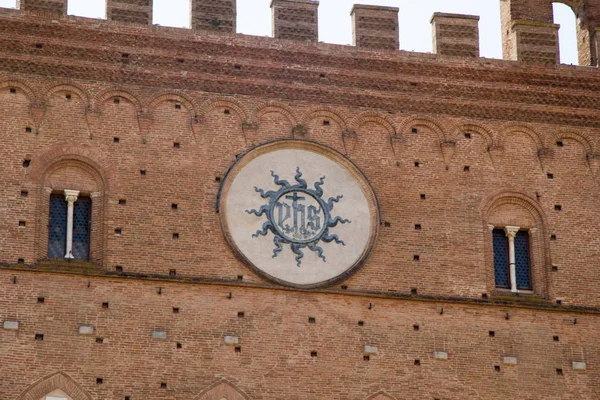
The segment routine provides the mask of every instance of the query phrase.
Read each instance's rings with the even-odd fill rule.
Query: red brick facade
[[[557,48],[548,37],[550,1],[502,0],[507,56],[521,61],[477,59],[473,18],[440,14],[440,38],[448,32],[471,44],[455,53],[446,34],[436,55],[385,49],[368,25],[369,40],[357,41],[357,47],[314,43],[316,3],[303,1],[277,21],[298,35],[298,41],[231,34],[235,27],[235,1],[193,1],[193,30],[145,26],[152,1],[110,1],[107,22],[64,16],[64,1],[21,0],[21,10],[0,9],[0,226],[0,311],[5,328],[0,330],[0,399],[39,400],[57,388],[74,400],[131,399],[387,399],[597,399],[600,394],[600,227],[600,135],[600,75],[596,67],[555,66]],[[233,254],[221,231],[216,205],[220,183],[236,158],[260,143],[287,138],[316,141],[345,155],[366,175],[378,199],[382,224],[371,257],[357,273],[335,286],[306,290],[286,288],[258,276]],[[49,194],[72,188],[92,198],[90,262],[47,260]],[[491,228],[514,225],[529,230],[532,290],[518,297],[495,287]],[[591,64],[597,64],[595,31],[600,24],[600,1],[570,3],[580,14],[580,34],[587,39],[579,54]],[[383,36],[391,41],[390,9],[366,8],[370,22],[381,20]],[[293,0],[275,1],[284,10]]]

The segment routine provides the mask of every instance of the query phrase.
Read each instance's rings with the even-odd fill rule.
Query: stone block
[[[167,339],[167,333],[166,331],[162,331],[154,330],[152,333],[152,338],[155,339]]]
[[[373,346],[365,345],[364,348],[364,353],[367,354],[377,354],[377,348]]]
[[[444,351],[434,351],[434,359],[441,360],[448,360],[448,353]]]
[[[587,365],[586,362],[582,361],[573,361],[572,364],[572,368],[575,370],[585,370],[587,369]]]
[[[517,365],[518,363],[517,358],[515,357],[510,356],[506,356],[502,358],[502,360],[503,364],[510,365]]]
[[[91,326],[85,325],[83,325],[79,327],[79,334],[82,335],[92,335],[94,332],[94,328]]]
[[[225,336],[224,339],[224,343],[228,345],[235,345],[239,344],[239,337],[233,336]]]
[[[19,328],[19,323],[18,321],[10,320],[5,320],[3,324],[3,328],[9,330],[18,330]]]

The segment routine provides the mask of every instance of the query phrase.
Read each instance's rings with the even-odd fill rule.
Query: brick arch
[[[594,154],[594,146],[592,140],[586,136],[575,132],[562,130],[555,133],[548,139],[549,143],[548,144],[548,148],[557,141],[564,139],[571,139],[579,143],[584,149],[587,154]]]
[[[380,391],[367,397],[365,400],[396,400],[396,399],[388,394],[384,391]]]
[[[243,122],[247,121],[249,117],[247,116],[249,115],[245,107],[241,103],[231,98],[221,97],[208,100],[199,108],[199,113],[198,115],[201,120],[205,119],[207,114],[218,108],[226,108],[231,109],[237,114],[239,119]]]
[[[251,398],[237,388],[231,383],[225,380],[220,381],[215,383],[204,390],[193,400],[248,400]]]
[[[284,115],[291,125],[293,127],[297,126],[298,124],[297,120],[290,109],[286,105],[276,102],[271,101],[267,103],[260,106],[255,109],[252,116],[252,120],[257,124],[263,116],[268,113],[278,113]]]
[[[126,99],[133,104],[134,104],[139,114],[143,110],[142,103],[135,95],[128,91],[122,90],[109,90],[102,93],[93,99],[93,108],[101,108],[106,101],[112,98],[117,97]]]
[[[394,135],[397,132],[392,121],[390,121],[388,117],[380,114],[368,113],[368,112],[359,115],[353,119],[350,125],[351,129],[358,131],[359,128],[366,123],[371,122],[377,123],[385,128],[390,136]]]
[[[461,124],[453,127],[452,131],[450,135],[449,139],[454,140],[458,140],[459,136],[465,133],[474,133],[478,134],[484,138],[489,147],[493,146],[494,142],[493,136],[490,131],[486,128],[480,125],[474,124]]]
[[[544,148],[543,141],[540,135],[536,131],[529,127],[525,125],[519,124],[513,124],[512,123],[503,125],[500,129],[495,143],[501,147],[505,147],[506,142],[509,135],[515,133],[524,133],[530,137],[534,142],[538,150]]]
[[[482,208],[482,213],[486,222],[494,208],[506,204],[514,204],[528,210],[532,215],[536,221],[536,224],[546,226],[546,219],[543,211],[538,202],[523,193],[512,191],[502,191],[492,196],[485,201]]]
[[[92,397],[76,382],[64,372],[59,371],[39,380],[31,385],[23,392],[19,396],[16,400],[37,400],[57,389],[62,391],[74,400],[92,400]]]
[[[67,92],[74,93],[84,101],[86,108],[89,108],[90,104],[90,96],[87,91],[84,90],[73,84],[69,83],[70,84],[63,84],[52,87],[46,91],[44,96],[44,100],[47,104],[52,95],[59,92]]]
[[[9,80],[7,81],[0,82],[0,89],[9,88],[13,87],[21,90],[26,96],[32,104],[37,103],[38,99],[36,95],[32,89],[26,84],[22,82],[14,80]]]
[[[306,126],[313,120],[317,118],[321,118],[325,117],[333,120],[340,126],[342,130],[346,130],[348,127],[348,122],[346,118],[341,115],[336,111],[329,107],[320,107],[318,108],[314,108],[310,110],[303,115],[301,119],[301,124]]]
[[[114,182],[115,169],[113,163],[105,156],[89,145],[67,142],[55,145],[36,155],[32,159],[31,166],[29,170],[28,178],[35,183],[41,183],[53,166],[64,161],[69,161],[80,162],[89,166],[96,171],[101,180],[104,190],[108,191],[110,184]]]
[[[400,126],[399,133],[404,134],[410,133],[409,129],[420,126],[424,126],[430,129],[437,134],[438,138],[440,142],[444,142],[446,138],[444,137],[446,136],[443,130],[438,123],[430,119],[425,118],[421,117],[410,117],[402,122]]]
[[[167,101],[172,101],[181,103],[192,116],[198,115],[200,108],[196,101],[185,94],[172,92],[168,92],[166,93],[162,93],[155,97],[151,100],[148,106],[149,111],[151,111],[155,108],[161,103]]]

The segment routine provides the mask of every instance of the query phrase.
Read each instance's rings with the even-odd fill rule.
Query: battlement
[[[530,63],[555,65],[559,63],[558,25],[553,23],[552,0],[501,0],[501,11],[503,54],[504,59]],[[399,37],[398,8],[356,4],[351,11],[354,46],[385,51],[399,50]],[[471,58],[479,57],[479,16],[439,13],[435,13],[431,20],[433,31],[433,52],[440,55]],[[318,12],[319,2],[314,0],[271,0],[273,38],[314,43],[318,41]],[[577,17],[577,31],[580,66],[597,66],[600,47],[600,0],[585,1],[576,0],[567,2]],[[190,26],[193,31],[215,32],[235,34],[237,9],[236,0],[190,0]],[[106,20],[114,23],[139,26],[152,25],[153,0],[106,0]],[[67,14],[67,0],[17,0],[18,12],[35,14],[39,18],[65,18]],[[6,9],[0,9],[0,13],[6,14]]]

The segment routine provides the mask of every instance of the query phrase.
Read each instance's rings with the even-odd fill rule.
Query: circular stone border
[[[375,192],[367,179],[360,169],[350,160],[342,154],[332,148],[313,141],[293,139],[280,139],[262,144],[250,149],[238,156],[237,160],[232,164],[222,180],[217,197],[217,209],[223,234],[237,257],[247,264],[257,274],[271,281],[284,286],[302,289],[310,289],[330,286],[346,279],[358,271],[367,261],[378,237],[380,222],[379,204]],[[275,277],[265,272],[259,267],[253,264],[240,250],[231,236],[226,219],[226,201],[229,190],[235,178],[242,169],[256,158],[274,151],[287,149],[310,151],[323,156],[343,167],[358,183],[368,203],[371,220],[371,231],[368,237],[368,241],[361,255],[355,263],[338,276],[327,280],[312,284],[295,284]]]

